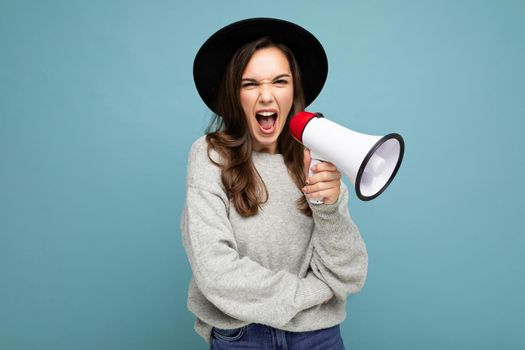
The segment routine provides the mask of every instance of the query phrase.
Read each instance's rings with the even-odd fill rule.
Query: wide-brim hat
[[[272,18],[252,18],[235,22],[217,31],[202,45],[195,57],[193,69],[194,80],[199,94],[207,106],[214,112],[218,89],[227,66],[234,54],[239,48],[248,43],[264,37],[269,37],[272,41],[286,45],[292,52],[299,66],[305,98],[306,106],[314,101],[322,89],[328,73],[328,64],[326,54],[320,42],[310,32],[298,25],[284,20]]]

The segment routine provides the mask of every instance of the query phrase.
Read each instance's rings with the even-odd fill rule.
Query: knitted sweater
[[[312,217],[306,216],[297,209],[295,203],[302,194],[288,174],[282,155],[255,152],[251,155],[256,168],[265,183],[268,193],[268,199],[258,214],[247,218],[240,216],[228,198],[221,181],[220,169],[208,159],[206,137],[201,137],[191,147],[188,164],[186,202],[181,221],[183,242],[193,274],[188,290],[188,308],[197,318],[194,329],[209,343],[212,327],[229,329],[236,328],[252,323],[258,323],[289,331],[307,331],[327,328],[341,323],[346,315],[346,299],[349,294],[358,292],[365,282],[367,270],[367,255],[364,243],[357,228],[350,218],[347,207],[348,193],[346,186],[342,184],[341,193],[336,203],[328,205],[310,205],[313,213]],[[213,160],[220,160],[218,154],[212,151]]]

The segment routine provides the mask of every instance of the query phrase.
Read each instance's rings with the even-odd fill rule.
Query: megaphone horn
[[[341,171],[346,174],[354,185],[358,198],[364,201],[374,199],[384,191],[392,181],[400,167],[404,152],[404,141],[400,134],[394,133],[383,136],[376,136],[359,133],[344,127],[327,119],[320,113],[299,112],[290,120],[290,131],[293,137],[311,150],[313,164],[318,161],[328,161],[332,163]],[[310,201],[316,203],[322,203],[321,199]]]

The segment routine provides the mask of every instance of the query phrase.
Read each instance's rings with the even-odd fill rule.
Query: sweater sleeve
[[[336,202],[330,205],[322,204],[311,204],[314,222],[314,230],[312,239],[313,249],[312,259],[310,263],[312,269],[317,276],[328,284],[333,291],[336,298],[343,300],[350,294],[357,293],[363,286],[366,279],[368,264],[368,258],[366,248],[358,229],[352,220],[348,211],[348,189],[342,182],[340,196]]]
[[[205,142],[198,142],[193,146],[189,156],[186,200],[181,225],[183,241],[196,285],[205,297],[224,313],[238,320],[265,324],[276,327],[284,326],[299,312],[324,302],[332,297],[333,291],[311,271],[303,279],[286,271],[273,271],[264,267],[246,256],[239,255],[231,224],[227,218],[230,208],[229,201],[220,182],[220,170],[208,159]]]

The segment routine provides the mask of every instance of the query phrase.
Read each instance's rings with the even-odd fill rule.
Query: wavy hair
[[[221,168],[221,180],[229,198],[241,216],[248,217],[256,215],[261,207],[268,200],[268,193],[265,185],[254,165],[252,159],[252,140],[245,115],[240,102],[240,92],[242,75],[251,57],[256,51],[264,48],[275,47],[282,51],[287,58],[291,69],[294,89],[293,103],[284,128],[278,139],[278,152],[282,154],[289,174],[298,188],[302,188],[306,179],[304,171],[304,147],[288,133],[290,118],[296,113],[304,110],[305,102],[300,73],[298,65],[290,49],[282,44],[273,42],[268,38],[262,38],[245,45],[238,49],[230,61],[225,71],[222,82],[218,89],[217,100],[215,104],[215,114],[206,131],[208,146],[208,159]],[[305,214],[311,216],[311,211],[303,195],[295,201],[298,209]],[[213,160],[210,154],[211,149],[215,151],[221,156],[219,162]]]

